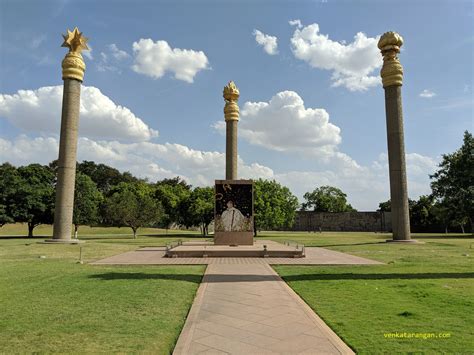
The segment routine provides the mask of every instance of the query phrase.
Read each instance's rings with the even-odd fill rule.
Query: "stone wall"
[[[303,211],[297,211],[296,214],[294,227],[289,230],[296,231],[319,231],[321,227],[321,231],[359,231],[382,232],[390,232],[392,229],[390,212],[349,212],[333,213],[325,212]]]

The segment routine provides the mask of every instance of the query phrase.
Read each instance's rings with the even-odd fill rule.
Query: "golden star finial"
[[[84,37],[82,33],[79,31],[77,27],[75,27],[73,31],[67,30],[67,34],[66,35],[62,35],[64,39],[64,41],[61,47],[65,47],[69,48],[69,51],[72,52],[80,54],[82,50],[89,50],[88,46],[87,45],[88,38]]]

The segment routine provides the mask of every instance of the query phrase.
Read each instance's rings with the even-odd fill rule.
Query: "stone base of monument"
[[[39,242],[37,243],[44,244],[81,244],[86,242],[84,240],[74,239],[48,239],[41,242]]]
[[[193,258],[230,257],[249,257],[262,258],[266,257],[295,258],[300,258],[305,256],[304,251],[304,246],[300,245],[287,245],[268,240],[260,240],[251,245],[241,245],[237,246],[225,245],[216,245],[212,242],[195,242],[185,243],[166,249],[165,257],[178,258]]]
[[[253,245],[254,241],[254,232],[246,232],[240,231],[242,232],[215,232],[214,237],[214,245],[227,245],[231,246],[244,245]]]
[[[389,239],[385,241],[388,243],[406,243],[411,244],[409,243],[416,244],[424,244],[424,242],[420,242],[420,241],[414,239],[404,240]]]

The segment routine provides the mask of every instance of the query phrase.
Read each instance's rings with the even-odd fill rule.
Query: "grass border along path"
[[[182,327],[204,271],[204,266],[116,267],[82,265],[77,263],[81,246],[36,244],[41,238],[21,238],[23,226],[10,226],[1,229],[0,245],[0,349],[4,352],[149,352],[165,354],[171,352]],[[291,240],[310,246],[320,246],[371,259],[382,261],[385,265],[359,266],[275,266],[276,270],[288,283],[327,323],[340,337],[359,353],[395,353],[399,352],[450,353],[467,353],[474,350],[472,313],[474,294],[473,270],[474,240],[464,235],[414,235],[425,244],[415,245],[401,245],[384,242],[390,235],[370,233],[313,233],[263,232],[260,237],[278,241]],[[144,246],[163,245],[177,238],[199,240],[199,234],[182,232],[144,229],[139,239],[133,240],[126,229],[80,228],[80,236],[88,241],[82,246],[85,263]],[[38,229],[38,235],[49,236],[50,226],[43,226]]]
[[[10,239],[4,240],[0,239],[0,347],[2,353],[31,352],[47,353],[56,352],[64,353],[133,352],[147,352],[168,355],[172,350],[184,323],[205,269],[204,266],[114,267],[82,265],[77,263],[79,247],[70,245],[50,245],[38,244],[26,239]],[[89,242],[85,246],[85,257],[96,258],[119,253],[130,247],[135,249],[136,245]]]
[[[316,236],[312,245],[320,245],[332,249],[384,262],[387,265],[347,266],[274,266],[276,270],[283,278],[349,346],[359,353],[471,353],[474,349],[474,325],[472,314],[474,307],[474,274],[473,270],[474,240],[465,236],[416,235],[425,244],[405,245],[383,242],[387,235],[361,234],[336,233]],[[295,240],[308,243],[308,236],[294,235]],[[274,239],[284,238],[278,235]]]

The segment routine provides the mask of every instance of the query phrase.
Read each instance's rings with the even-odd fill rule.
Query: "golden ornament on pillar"
[[[397,54],[400,52],[400,48],[403,44],[403,38],[398,33],[390,31],[383,34],[378,43],[378,47],[381,51],[383,58],[383,65],[381,71],[382,82],[384,88],[390,86],[401,86],[403,82],[403,68],[398,58]]]
[[[80,80],[82,83],[86,66],[82,57],[81,52],[84,50],[89,50],[87,44],[88,38],[84,37],[82,33],[81,33],[76,26],[73,31],[67,30],[67,34],[63,35],[64,41],[61,47],[65,47],[69,48],[69,53],[67,54],[62,62],[62,79],[73,79]]]
[[[230,81],[226,87],[225,85],[223,92],[223,96],[226,102],[224,109],[225,119],[226,121],[239,120],[239,108],[237,104],[240,94],[238,89],[233,81]]]

